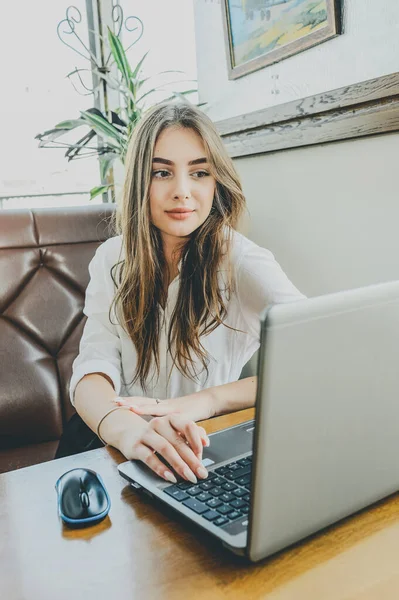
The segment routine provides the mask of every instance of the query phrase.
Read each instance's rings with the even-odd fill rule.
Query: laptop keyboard
[[[208,478],[195,484],[186,481],[166,487],[163,491],[206,520],[217,526],[223,526],[231,523],[249,513],[252,458],[247,457],[242,459],[232,462],[208,472]]]

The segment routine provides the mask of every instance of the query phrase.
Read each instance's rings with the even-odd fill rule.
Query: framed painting
[[[235,79],[296,54],[338,35],[340,31],[340,0],[222,0],[225,37],[228,61],[229,79]]]

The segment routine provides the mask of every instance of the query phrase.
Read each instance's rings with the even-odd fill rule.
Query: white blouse
[[[87,374],[97,372],[105,373],[112,380],[117,396],[146,396],[166,399],[190,394],[202,389],[237,381],[243,367],[259,347],[260,314],[268,304],[296,301],[305,298],[286,276],[271,252],[260,247],[234,230],[232,237],[231,256],[235,278],[235,290],[225,302],[227,310],[225,323],[239,332],[220,325],[211,333],[201,338],[201,342],[209,357],[208,379],[200,361],[196,359],[198,378],[194,381],[184,376],[172,363],[172,359],[167,349],[167,338],[170,321],[177,298],[179,286],[179,275],[170,283],[165,310],[160,309],[163,317],[160,335],[160,367],[159,378],[154,372],[147,379],[147,392],[143,391],[138,381],[132,386],[137,360],[137,354],[133,343],[117,320],[114,311],[109,320],[109,312],[115,289],[110,270],[122,257],[122,241],[120,236],[111,238],[99,246],[89,266],[90,280],[86,293],[84,312],[87,318],[80,344],[80,352],[73,364],[73,373],[70,384],[70,395],[72,404],[77,383]]]

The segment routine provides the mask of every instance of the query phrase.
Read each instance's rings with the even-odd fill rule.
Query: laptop
[[[258,561],[399,490],[399,280],[284,304],[270,306],[262,313],[255,419],[210,435],[210,447],[203,450],[203,462],[210,476],[194,485],[180,479],[176,485],[160,479],[139,461],[127,461],[118,467],[120,474],[136,488],[166,504],[216,538],[232,552],[246,556],[252,561]]]

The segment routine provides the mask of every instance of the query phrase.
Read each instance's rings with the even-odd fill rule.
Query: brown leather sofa
[[[67,395],[72,363],[77,354],[85,319],[83,314],[84,296],[89,277],[88,265],[98,245],[113,234],[112,221],[114,206],[104,204],[60,209],[15,210],[0,210],[0,473],[52,459],[65,424],[74,412]]]

